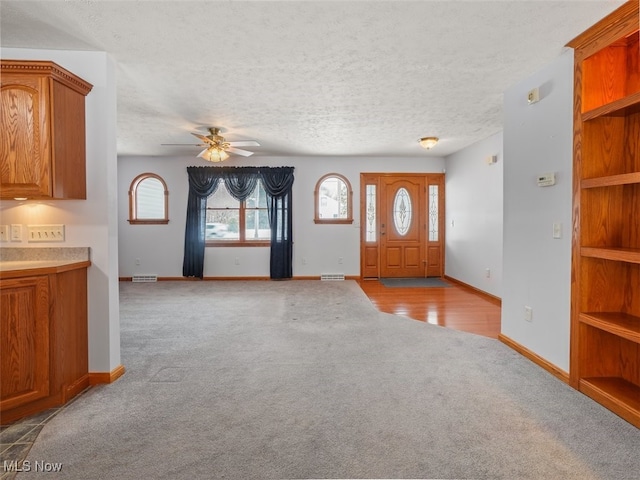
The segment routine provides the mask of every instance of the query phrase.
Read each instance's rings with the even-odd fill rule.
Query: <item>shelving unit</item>
[[[570,381],[573,386],[633,424],[640,428],[640,60],[639,1],[631,0],[568,44],[575,52],[574,151],[574,219],[572,273],[572,305]]]

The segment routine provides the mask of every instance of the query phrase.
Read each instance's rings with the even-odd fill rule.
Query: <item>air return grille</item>
[[[140,282],[138,283],[145,282],[157,282],[157,275],[134,275],[132,278],[132,282]]]
[[[345,280],[345,276],[344,273],[323,273],[325,274],[321,274],[321,280],[324,281],[328,281]]]

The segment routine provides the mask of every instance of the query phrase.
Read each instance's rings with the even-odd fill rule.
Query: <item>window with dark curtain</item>
[[[292,204],[293,167],[207,167],[188,167],[189,189],[185,235],[185,244],[183,266],[183,276],[203,278],[205,242],[206,204],[208,197],[214,193],[221,178],[233,197],[242,202],[253,190],[257,180],[261,180],[267,195],[269,219],[271,231],[270,279],[284,279],[292,277]]]

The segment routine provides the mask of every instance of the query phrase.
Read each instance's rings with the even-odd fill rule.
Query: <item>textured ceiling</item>
[[[535,0],[487,1],[276,1],[39,1],[0,1],[0,42],[5,47],[107,51],[116,61],[118,70],[118,155],[197,155],[198,147],[166,147],[161,143],[195,143],[190,131],[205,133],[208,126],[220,126],[227,140],[258,140],[255,156],[324,155],[357,156],[394,156],[447,155],[502,130],[502,92],[555,59],[571,39],[625,2],[611,0],[558,2]],[[440,136],[441,142],[428,153],[417,145],[419,136]]]

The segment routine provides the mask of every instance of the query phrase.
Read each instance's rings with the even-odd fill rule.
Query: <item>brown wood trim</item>
[[[65,386],[62,391],[62,400],[64,404],[89,387],[90,387],[90,378],[88,373],[79,378],[76,382],[68,386]]]
[[[399,176],[410,177],[426,177],[430,175],[445,175],[441,172],[435,171],[429,171],[421,173],[411,172],[362,172],[361,175],[362,176],[391,177]]]
[[[593,378],[581,378],[579,386],[579,390],[583,393],[601,404],[635,426],[640,428],[640,396],[638,395],[639,387],[624,380],[619,378],[603,377],[597,377]]]
[[[169,220],[135,220],[129,219],[128,222],[132,225],[165,225],[169,223]]]
[[[501,298],[493,295],[486,292],[447,275],[443,275],[445,279],[474,292],[475,293],[481,296],[492,303],[496,305],[501,306],[502,302]]]
[[[573,134],[573,168],[572,191],[573,206],[572,211],[572,229],[571,242],[572,246],[571,265],[570,326],[570,384],[573,388],[578,389],[580,376],[579,365],[579,320],[580,304],[578,291],[581,280],[580,255],[580,241],[581,235],[580,218],[582,166],[582,140],[583,132],[582,109],[582,63],[574,55],[574,91],[573,114],[574,125]]]
[[[205,241],[205,247],[245,247],[270,247],[271,245],[270,240],[255,240],[251,241],[243,240],[210,240]]]
[[[359,234],[360,242],[359,246],[360,250],[360,274],[361,278],[379,279],[380,275],[379,267],[380,265],[380,236],[376,235],[375,241],[371,242],[367,242],[367,224],[368,220],[367,211],[367,194],[366,190],[369,185],[375,187],[376,203],[376,210],[379,210],[379,202],[380,182],[379,177],[374,174],[360,173],[360,219]],[[378,232],[380,227],[379,214],[376,214],[375,224],[375,228]],[[369,257],[369,262],[366,261]]]
[[[30,416],[51,408],[62,406],[60,395],[54,395],[41,400],[42,401],[37,401],[23,405],[10,410],[0,412],[0,425],[7,425],[15,422],[25,417]]]
[[[566,44],[567,46],[575,49],[576,59],[582,59],[587,57],[618,39],[634,32],[638,30],[639,0],[630,0],[576,37]]]
[[[350,182],[344,175],[337,173],[328,173],[320,178],[317,182],[314,191],[314,223],[319,224],[353,224],[353,191]],[[325,180],[333,177],[341,181],[346,185],[347,191],[347,217],[334,219],[332,218],[324,219],[319,216],[319,199],[320,187]]]
[[[227,276],[213,277],[209,276],[202,279],[204,281],[249,281],[253,280],[258,281],[267,281],[271,278],[267,276]],[[189,280],[190,278],[184,278]],[[284,279],[285,281],[288,279]]]
[[[319,224],[350,224],[354,223],[352,218],[340,219],[316,219],[318,218],[314,219],[314,223]]]
[[[321,280],[321,276],[319,275],[315,275],[317,276],[310,275],[312,276],[297,276],[293,277],[293,280]],[[360,276],[358,275],[345,275],[345,280],[351,280],[360,281]]]
[[[89,372],[89,381],[90,385],[107,384],[113,383],[125,373],[125,367],[121,364],[110,372]]]
[[[0,63],[0,68],[3,73],[15,73],[41,75],[48,75],[64,85],[85,96],[92,90],[93,85],[74,74],[57,64],[51,61],[25,60],[7,60],[3,59]]]
[[[189,277],[158,277],[157,281],[271,281],[272,279],[266,276],[236,276],[232,277],[205,277],[201,280],[199,278]],[[312,275],[310,276],[295,276],[291,279],[275,280],[273,281],[304,280],[321,280],[321,275]],[[360,275],[345,275],[345,280],[351,280],[360,281]],[[119,281],[126,282],[131,282],[133,277],[119,277]]]
[[[559,368],[537,354],[501,333],[498,337],[498,340],[522,355],[554,376],[565,383],[569,384],[569,373]]]
[[[157,281],[197,281],[201,280],[199,279],[200,278],[179,276],[180,277],[158,277]],[[133,281],[131,277],[128,277],[129,281]]]
[[[146,172],[135,177],[131,182],[128,194],[129,200],[129,218],[128,220],[131,225],[138,225],[169,224],[169,215],[168,211],[169,203],[168,198],[169,192],[166,183],[162,177],[154,173]],[[155,179],[161,183],[164,190],[163,204],[164,212],[164,218],[142,219],[138,219],[137,206],[137,191],[140,183],[149,179]]]

